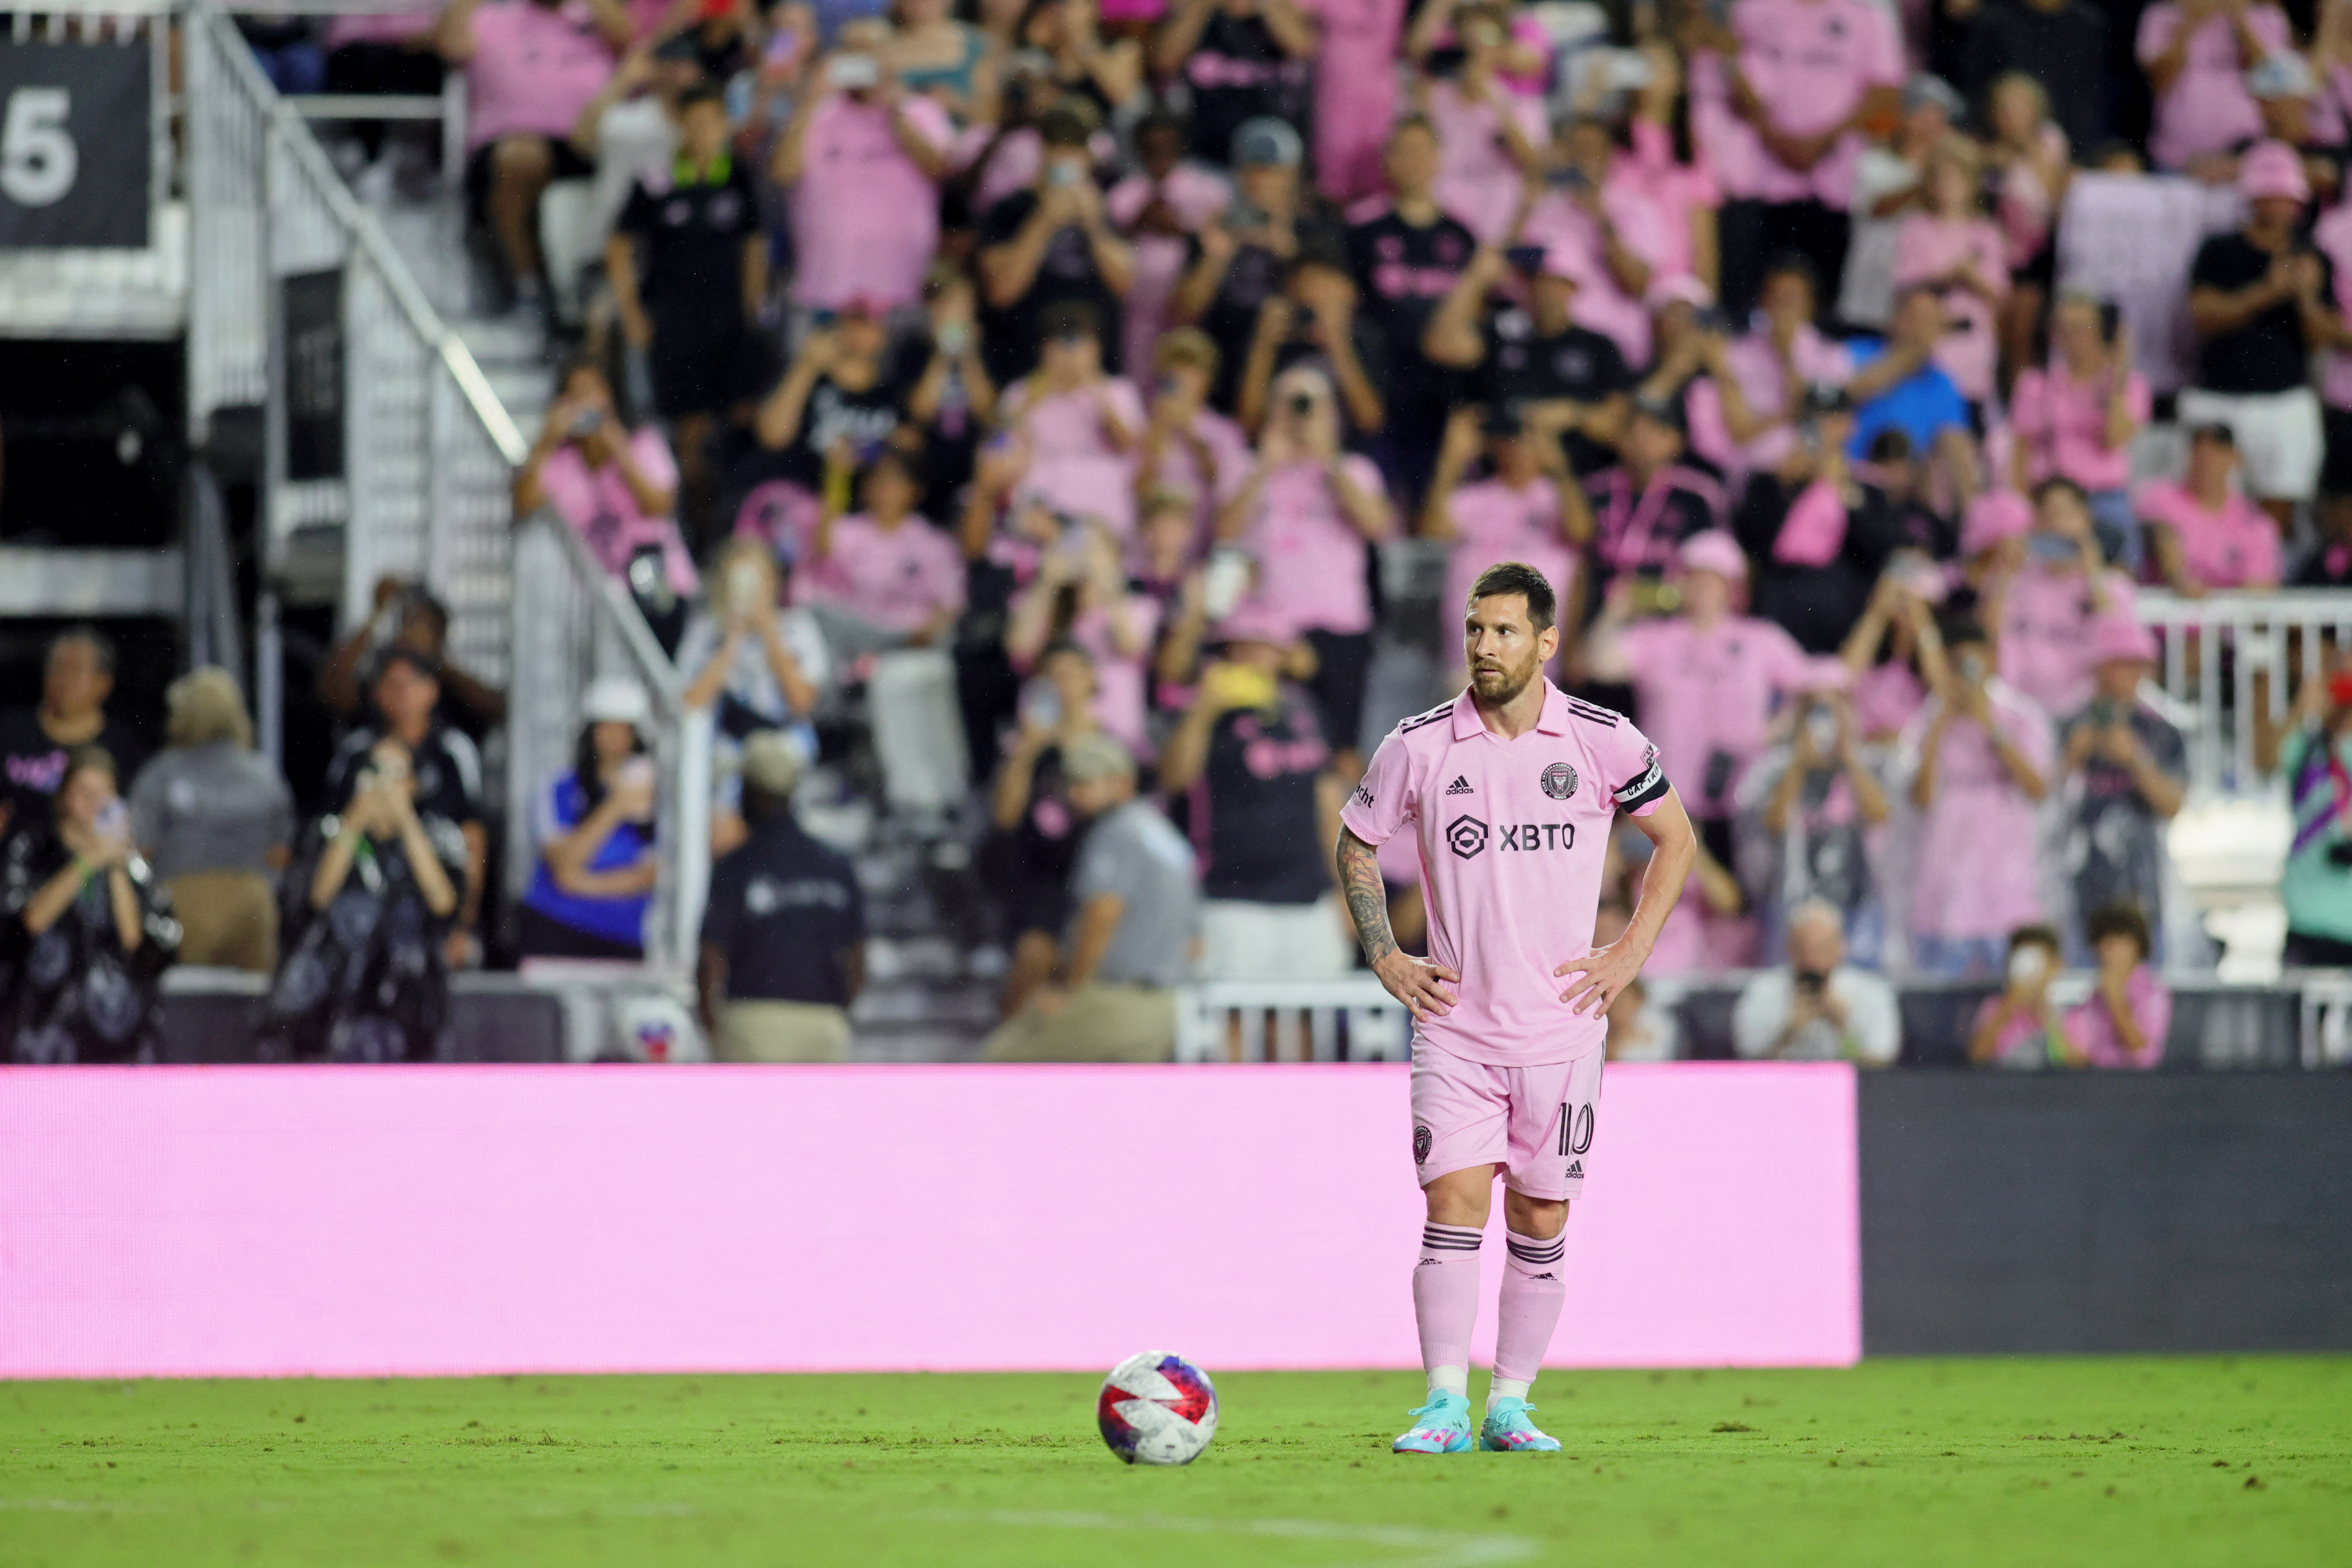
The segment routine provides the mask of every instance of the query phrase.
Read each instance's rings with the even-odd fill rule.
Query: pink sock
[[[1413,1279],[1413,1295],[1424,1365],[1433,1387],[1443,1385],[1461,1393],[1466,1379],[1480,1289],[1479,1249],[1482,1238],[1479,1229],[1426,1224]]]
[[[1566,1293],[1563,1269],[1564,1234],[1545,1240],[1523,1236],[1506,1229],[1507,1258],[1499,1298],[1497,1339],[1494,1370],[1495,1378],[1531,1384],[1536,1377],[1562,1309]]]

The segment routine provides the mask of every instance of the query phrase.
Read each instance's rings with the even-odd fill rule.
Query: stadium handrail
[[[2158,681],[2188,721],[2192,796],[2268,793],[2277,788],[2263,763],[2255,716],[2274,733],[2284,724],[2294,689],[2323,676],[2326,646],[2352,647],[2352,595],[2339,590],[2297,589],[2218,591],[2192,599],[2164,590],[2143,589],[2137,597],[2137,614],[2162,641]]]

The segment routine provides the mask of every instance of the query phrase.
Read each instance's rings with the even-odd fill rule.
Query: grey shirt
[[[159,881],[206,871],[246,871],[268,877],[275,874],[266,857],[269,851],[290,844],[294,829],[291,797],[286,783],[265,758],[230,740],[193,747],[173,747],[158,754],[140,773],[128,799],[134,840],[150,858]]]
[[[1192,944],[1197,923],[1198,895],[1192,848],[1164,816],[1148,803],[1131,800],[1104,815],[1088,830],[1073,874],[1073,895],[1079,909],[1097,895],[1109,893],[1123,900],[1123,915],[1093,978],[1105,983],[1173,988],[1188,978]]]

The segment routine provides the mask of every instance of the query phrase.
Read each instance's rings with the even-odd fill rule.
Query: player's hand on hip
[[[1446,1016],[1457,1000],[1447,983],[1458,984],[1460,976],[1450,967],[1400,952],[1388,953],[1373,968],[1387,991],[1410,1010],[1416,1021]]]
[[[1636,952],[1622,941],[1555,968],[1555,977],[1578,977],[1560,996],[1575,1014],[1603,1013],[1638,974],[1646,955]]]

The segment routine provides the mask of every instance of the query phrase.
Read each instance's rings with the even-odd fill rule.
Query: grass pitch
[[[1219,1377],[1223,1429],[1208,1455],[1188,1469],[1128,1469],[1108,1457],[1091,1428],[1096,1378],[1068,1375],[521,1377],[486,1380],[0,1385],[0,1563],[16,1568],[313,1564],[718,1565],[1248,1565],[1252,1568],[1472,1568],[1484,1564],[1713,1565],[2297,1564],[2352,1563],[2352,1358],[1882,1362],[1843,1372],[1547,1373],[1536,1397],[1565,1454],[1392,1458],[1386,1447],[1420,1396],[1419,1378],[1401,1374],[1238,1374]]]

